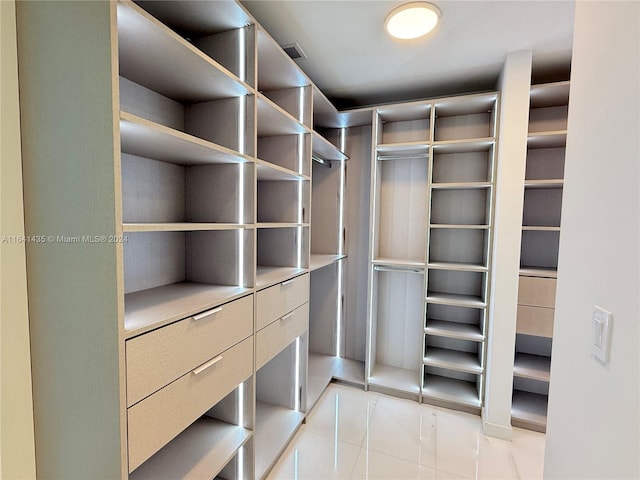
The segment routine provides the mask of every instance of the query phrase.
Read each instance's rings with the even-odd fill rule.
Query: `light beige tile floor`
[[[291,443],[269,475],[268,480],[300,479],[385,479],[392,480],[415,479],[542,479],[545,435],[515,428],[512,443],[483,435],[480,417],[331,383]]]

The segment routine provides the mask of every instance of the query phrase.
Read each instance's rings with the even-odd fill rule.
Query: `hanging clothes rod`
[[[312,160],[320,164],[329,168],[333,167],[332,166],[331,161],[326,160],[321,158],[314,155],[311,156]]]
[[[378,155],[377,159],[382,161],[391,160],[417,159],[422,159],[427,158],[430,156],[426,153],[422,154],[399,155]]]
[[[373,267],[375,271],[391,272],[400,273],[407,273],[424,274],[424,270],[417,268],[411,267],[407,267],[383,266],[377,265]]]

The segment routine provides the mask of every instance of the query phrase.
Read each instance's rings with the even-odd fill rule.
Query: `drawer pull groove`
[[[197,375],[218,363],[223,359],[222,355],[221,355],[217,357],[216,357],[202,365],[193,370],[192,373],[195,375]]]
[[[295,281],[292,279],[285,281],[280,284],[282,286],[286,286],[291,284]]]
[[[203,319],[220,312],[222,311],[223,307],[219,307],[217,308],[203,312],[192,317],[194,321],[198,321]]]

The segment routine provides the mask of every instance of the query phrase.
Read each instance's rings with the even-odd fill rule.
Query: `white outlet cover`
[[[613,318],[613,314],[605,309],[596,305],[593,312],[592,319],[592,353],[595,359],[604,365],[607,365],[609,358],[610,334]]]

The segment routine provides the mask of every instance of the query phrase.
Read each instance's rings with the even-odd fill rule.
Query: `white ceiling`
[[[387,12],[405,2],[396,0],[320,1],[297,0],[293,1],[247,0],[241,2],[281,46],[297,42],[309,58],[295,60],[320,89],[339,106],[356,106],[493,88],[506,55],[510,52],[526,49],[533,50],[534,70],[551,75],[568,73],[572,45],[574,1],[467,1],[433,0],[442,12],[441,23],[435,31],[424,38],[406,42],[392,39],[382,29]]]

